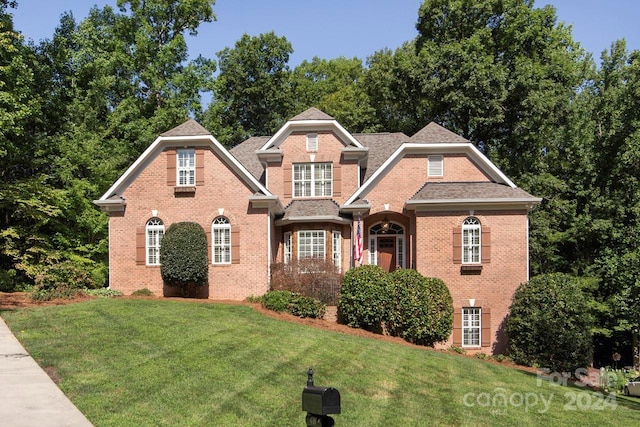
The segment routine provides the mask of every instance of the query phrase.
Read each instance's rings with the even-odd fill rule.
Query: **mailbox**
[[[341,410],[340,395],[339,391],[332,387],[323,387],[315,386],[313,382],[313,370],[309,367],[307,385],[303,390],[302,395],[302,410],[307,412],[306,422],[308,426],[329,427],[334,425],[334,420],[327,414],[340,414]]]
[[[308,386],[304,388],[302,395],[302,410],[317,415],[340,414],[340,395],[338,390],[332,387],[326,387]]]

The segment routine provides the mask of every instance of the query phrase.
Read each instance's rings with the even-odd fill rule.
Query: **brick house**
[[[159,262],[159,243],[166,227],[175,222],[194,221],[204,228],[210,243],[208,298],[238,300],[269,291],[271,266],[276,263],[290,264],[305,258],[324,259],[343,271],[361,264],[379,264],[383,269],[414,268],[425,276],[442,278],[449,287],[454,301],[454,331],[448,343],[484,352],[502,352],[505,348],[503,325],[516,286],[528,280],[528,212],[541,200],[520,189],[467,140],[432,122],[410,138],[402,133],[349,134],[336,120],[314,107],[292,118],[272,137],[252,137],[228,151],[207,130],[192,120],[160,135],[96,203],[109,214],[109,252],[110,286],[127,294],[145,287],[160,295],[163,291]]]

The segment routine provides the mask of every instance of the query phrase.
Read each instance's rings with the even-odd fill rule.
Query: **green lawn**
[[[561,387],[537,380],[536,375],[472,358],[321,330],[267,317],[246,306],[169,300],[99,299],[75,304],[2,312],[3,317],[30,353],[42,366],[55,368],[63,390],[95,426],[303,426],[305,413],[301,412],[301,395],[308,367],[314,367],[316,385],[335,386],[341,393],[342,414],[334,416],[337,426],[408,426],[449,425],[508,426],[568,425],[619,426],[640,425],[640,400],[621,396],[605,398],[581,388]],[[499,394],[507,398],[506,405],[499,405]]]

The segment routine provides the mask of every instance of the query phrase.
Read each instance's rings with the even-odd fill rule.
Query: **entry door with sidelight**
[[[404,229],[398,224],[387,222],[382,222],[371,227],[369,231],[370,243],[369,241],[370,264],[376,264],[386,271],[391,271],[395,270],[397,266],[404,267]]]

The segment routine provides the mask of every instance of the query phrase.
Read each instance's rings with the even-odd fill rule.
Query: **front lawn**
[[[204,302],[130,299],[93,300],[64,306],[41,307],[2,312],[3,317],[30,353],[42,366],[53,369],[62,389],[95,426],[303,426],[305,413],[301,412],[301,393],[306,383],[308,366],[314,367],[316,385],[335,386],[341,394],[342,414],[334,416],[337,426],[506,425],[573,425],[640,425],[640,404],[637,399],[596,394],[584,388],[560,387],[538,379],[534,374],[467,357],[322,330],[267,317],[247,306]]]

